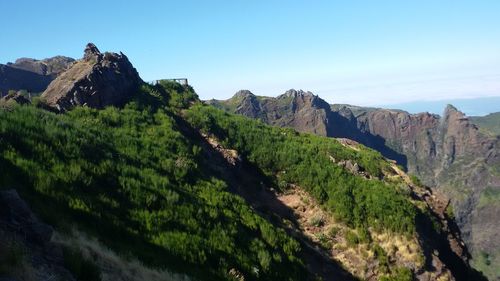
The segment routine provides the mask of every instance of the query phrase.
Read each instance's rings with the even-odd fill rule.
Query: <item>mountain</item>
[[[452,200],[453,211],[465,240],[473,252],[475,265],[494,279],[500,275],[500,252],[499,241],[500,226],[496,221],[500,211],[500,155],[499,138],[485,134],[462,113],[452,106],[446,108],[442,117],[438,115],[426,113],[410,114],[404,111],[361,107],[346,105],[329,105],[318,97],[308,92],[291,90],[275,98],[259,97],[248,91],[240,91],[231,99],[224,101],[211,100],[206,103],[228,111],[259,119],[269,124],[286,127],[291,127],[303,132],[315,133],[323,136],[348,138],[357,141],[382,153],[385,157],[395,160],[411,174],[419,177],[427,185],[442,191]]]
[[[495,112],[497,113],[492,113],[485,116],[476,116],[470,117],[471,122],[475,124],[482,129],[486,130],[495,135],[500,135],[500,112]]]
[[[10,90],[25,90],[36,93],[43,92],[51,82],[59,74],[65,70],[73,64],[74,59],[62,56],[58,56],[42,60],[38,60],[27,58],[21,58],[17,60],[14,63],[0,64],[0,93],[6,93]]]
[[[108,99],[109,91],[96,91],[104,82],[119,83],[134,72],[121,71],[111,75],[93,45],[88,45],[85,57],[74,65],[90,64],[101,70],[84,75],[72,68],[59,75],[61,83],[75,87],[70,81],[86,86],[77,89],[81,95],[110,103],[58,103],[76,98],[73,91],[60,91],[54,104],[45,94],[38,103],[20,105],[13,102],[7,107],[0,107],[0,190],[0,253],[0,276],[18,280],[46,280],[49,276],[67,280],[358,280],[486,280],[470,266],[468,253],[444,195],[423,186],[377,152],[352,140],[328,138],[270,126],[256,120],[227,113],[202,103],[192,87],[165,80],[155,85],[140,83],[135,91],[121,85],[107,85],[118,90]],[[323,126],[319,121],[324,111],[305,112],[306,107],[323,103],[309,93],[290,92],[285,98],[301,101],[293,109],[316,125],[314,130],[321,132]],[[280,109],[286,105],[268,103]],[[296,125],[309,126],[296,119]],[[124,62],[125,55],[117,55]],[[46,93],[54,93],[51,86]]]

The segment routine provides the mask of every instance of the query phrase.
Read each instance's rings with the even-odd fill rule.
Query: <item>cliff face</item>
[[[135,69],[124,54],[108,53],[102,54],[95,45],[89,43],[85,50],[84,58],[76,62],[67,70],[59,75],[48,87],[42,95],[42,98],[47,105],[57,111],[62,112],[66,111],[78,105],[84,105],[95,108],[102,108],[109,105],[119,105],[129,100],[131,95],[135,93],[142,81]]]
[[[476,257],[487,256],[490,264],[498,261],[500,226],[497,222],[500,214],[500,177],[499,138],[482,134],[476,125],[472,124],[464,114],[450,105],[445,110],[442,117],[425,113],[412,115],[405,112],[379,109],[362,112],[355,116],[356,124],[360,132],[383,138],[386,146],[406,156],[408,172],[417,175],[428,185],[441,189],[451,198],[455,216],[466,241]]]
[[[31,92],[43,92],[51,82],[53,80],[62,72],[72,65],[74,61],[74,59],[62,56],[58,56],[42,60],[38,60],[27,58],[20,58],[14,63],[0,64],[0,92],[6,92],[10,90],[27,90]]]
[[[466,242],[472,250],[476,262],[483,260],[487,264],[500,264],[500,226],[497,222],[500,214],[500,149],[498,137],[484,134],[466,116],[451,105],[446,108],[442,117],[438,115],[426,113],[412,114],[403,111],[340,105],[325,106],[326,102],[311,94],[294,96],[286,99],[291,96],[286,94],[273,98],[258,97],[252,108],[257,108],[258,115],[247,106],[239,106],[237,101],[231,99],[227,101],[210,101],[212,105],[230,110],[225,104],[232,103],[233,112],[262,120],[272,125],[293,127],[299,131],[313,133],[326,136],[349,138],[380,151],[386,157],[395,160],[407,169],[409,173],[418,176],[427,185],[441,190],[451,199],[454,215]],[[489,278],[496,278],[500,273],[483,264],[477,264],[485,271],[490,271]],[[281,104],[287,106],[269,106]]]

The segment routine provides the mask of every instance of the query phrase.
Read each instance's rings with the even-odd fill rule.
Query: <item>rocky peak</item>
[[[102,54],[94,44],[88,43],[84,51],[84,57],[75,63],[52,82],[42,95],[42,101],[55,110],[59,112],[64,112],[76,106],[87,106],[95,108],[102,108],[108,106],[118,106],[128,101],[138,88],[142,81],[138,73],[124,54],[120,54],[108,52]]]
[[[243,99],[248,97],[252,97],[255,96],[251,91],[247,90],[240,90],[234,94],[233,98]]]
[[[452,119],[455,120],[461,120],[463,121],[468,119],[465,114],[458,110],[457,108],[450,104],[448,104],[445,109],[443,115],[443,121],[448,121]]]
[[[102,58],[102,55],[98,48],[92,43],[88,43],[84,51],[84,55],[83,60],[88,61],[95,61],[99,62]]]
[[[279,98],[282,97],[294,97],[292,98],[301,97],[315,97],[313,93],[309,91],[306,91],[300,90],[291,89],[287,91],[282,95],[277,97]]]

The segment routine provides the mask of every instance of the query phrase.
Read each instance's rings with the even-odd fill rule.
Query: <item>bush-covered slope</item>
[[[206,173],[199,163],[200,148],[180,132],[172,113],[163,109],[143,106],[148,100],[130,102],[123,110],[111,107],[100,111],[87,108],[78,108],[65,115],[57,115],[29,106],[17,106],[9,110],[0,110],[0,143],[1,187],[18,188],[44,219],[61,229],[77,226],[97,237],[107,245],[123,254],[135,255],[148,264],[190,274],[198,278],[215,280],[228,279],[227,273],[234,267],[249,279],[276,280],[301,280],[305,278],[304,266],[298,257],[300,246],[296,241],[258,215],[239,197],[229,192],[225,182]],[[152,96],[142,96],[156,100],[156,105],[162,104]]]
[[[206,132],[215,134],[222,141],[223,145],[237,150],[245,157],[270,175],[278,175],[278,181],[297,184],[304,187],[320,202],[324,204],[340,219],[353,226],[365,228],[369,226],[381,229],[387,229],[395,232],[412,234],[415,229],[416,209],[403,194],[398,193],[396,186],[390,186],[379,180],[368,180],[353,175],[339,166],[333,165],[330,157],[337,159],[353,159],[366,169],[368,173],[374,176],[381,176],[387,164],[379,153],[366,149],[359,151],[350,150],[343,147],[338,141],[308,134],[300,134],[291,129],[282,129],[271,127],[259,122],[242,117],[229,115],[212,107],[199,105],[191,108],[187,115],[192,124]]]
[[[144,85],[136,96],[122,108],[109,107],[102,110],[78,107],[64,114],[57,115],[37,107],[12,105],[0,109],[0,188],[16,188],[42,219],[64,235],[84,232],[127,259],[138,259],[148,266],[186,274],[199,280],[234,280],[243,275],[246,280],[310,280],[323,275],[306,257],[312,252],[328,263],[338,263],[314,243],[303,238],[300,227],[290,228],[276,215],[263,212],[237,194],[233,181],[222,172],[217,172],[215,160],[207,157],[207,144],[200,133],[217,140],[219,149],[235,149],[239,155],[238,160],[251,166],[258,171],[257,177],[245,185],[246,193],[260,193],[264,184],[284,192],[292,185],[307,191],[325,212],[345,228],[345,240],[368,245],[365,258],[373,260],[372,280],[384,277],[406,280],[415,274],[450,276],[450,268],[455,274],[468,272],[466,261],[449,250],[447,235],[433,216],[428,206],[400,180],[392,182],[386,178],[392,167],[379,153],[361,146],[350,148],[340,141],[268,126],[258,121],[226,113],[200,103],[192,89],[175,83],[164,82],[156,86]],[[375,242],[371,234],[399,237],[397,241],[413,241],[419,248],[414,254],[421,255],[424,260],[412,263],[409,269]],[[365,174],[356,173],[339,164],[345,160],[359,165]],[[233,166],[236,175],[238,170],[248,166]],[[439,261],[441,269],[435,270],[435,261]],[[330,275],[327,280],[341,279]],[[433,254],[439,246],[439,254]]]

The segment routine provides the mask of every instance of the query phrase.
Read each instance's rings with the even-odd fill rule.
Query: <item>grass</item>
[[[500,251],[493,252],[495,253],[490,253],[482,252],[475,256],[472,262],[473,267],[480,271],[491,280],[500,280]]]
[[[175,274],[166,270],[159,269],[155,269],[148,267],[136,259],[133,259],[119,255],[98,241],[74,229],[68,234],[63,234],[56,232],[54,236],[54,240],[65,247],[77,251],[81,258],[86,257],[91,257],[97,268],[105,267],[106,271],[101,273],[102,280],[117,280],[140,281],[146,280],[167,281],[190,281],[191,279],[185,275]]]
[[[492,187],[487,187],[481,194],[479,199],[478,208],[484,207],[489,205],[496,204],[500,203],[500,189],[495,189]]]
[[[495,112],[497,113],[492,113],[485,116],[479,117],[470,117],[470,119],[473,123],[477,125],[482,129],[484,129],[494,134],[499,135],[500,135],[500,112]]]

